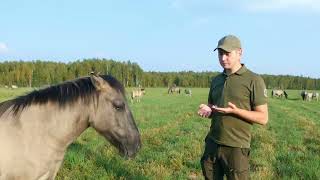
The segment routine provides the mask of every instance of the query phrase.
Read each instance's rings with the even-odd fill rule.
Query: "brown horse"
[[[40,90],[34,91],[26,95],[0,103],[0,179],[4,180],[8,179],[13,180],[21,179],[26,180],[53,180],[59,170],[68,146],[83,132],[89,127],[92,127],[103,136],[118,149],[121,155],[129,157],[133,157],[137,152],[141,145],[140,135],[126,100],[123,87],[114,77],[102,75],[98,76],[93,73],[90,77],[86,77],[66,82]]]

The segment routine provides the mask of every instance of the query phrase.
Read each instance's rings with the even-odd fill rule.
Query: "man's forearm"
[[[263,125],[266,125],[268,121],[268,114],[267,112],[255,111],[250,111],[238,108],[238,109],[235,110],[234,114],[237,115],[242,118],[248,121],[248,122],[255,123]]]

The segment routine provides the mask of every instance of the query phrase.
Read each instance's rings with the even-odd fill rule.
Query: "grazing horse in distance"
[[[287,100],[288,96],[288,95],[286,91],[282,90],[272,90],[271,94],[273,98],[274,97],[278,97],[282,98],[284,95]]]
[[[131,102],[132,102],[136,99],[137,102],[140,102],[140,98],[145,94],[145,89],[143,88],[139,88],[137,89],[133,89],[131,93]]]
[[[306,102],[307,95],[307,91],[303,91],[301,92],[301,96],[304,102],[305,100]]]
[[[11,85],[11,89],[17,89],[19,87],[16,85]]]
[[[315,99],[317,102],[319,99],[319,93],[317,92],[313,92],[313,93],[305,91],[302,91],[301,94],[303,100],[306,101],[312,101],[310,100]]]
[[[176,84],[172,84],[174,85],[168,88],[168,94],[173,94],[175,92],[179,94],[180,94],[181,91],[179,87],[176,86]]]
[[[312,95],[312,100],[313,98],[316,99],[317,102],[319,99],[319,93],[317,92],[313,92]]]
[[[119,150],[120,155],[128,157],[134,157],[141,145],[140,135],[125,97],[124,88],[119,81],[111,76],[91,74],[91,77],[85,77],[63,83],[43,89],[34,91],[28,94],[0,103],[0,180],[53,180],[62,164],[65,153],[69,145],[82,133],[89,127],[93,128]]]
[[[184,91],[186,95],[191,96],[192,96],[192,92],[191,89],[185,89],[185,91]]]
[[[307,101],[311,101],[313,96],[313,93],[308,93],[307,91],[305,99]]]

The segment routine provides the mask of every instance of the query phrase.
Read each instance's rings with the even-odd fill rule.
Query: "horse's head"
[[[109,79],[106,81],[103,77],[92,74],[90,78],[92,83],[97,91],[97,100],[94,106],[94,113],[93,117],[89,121],[90,125],[94,128],[107,139],[108,139],[110,143],[117,147],[119,151],[122,155],[131,157],[135,155],[141,145],[140,135],[129,107],[124,94],[123,86],[114,78],[110,76],[105,77]]]
[[[283,91],[284,94],[286,99],[288,99],[288,95],[286,91]]]
[[[146,93],[145,88],[142,88],[140,89],[143,95],[147,94]]]
[[[301,94],[301,96],[303,100],[306,100],[307,91],[302,91]]]

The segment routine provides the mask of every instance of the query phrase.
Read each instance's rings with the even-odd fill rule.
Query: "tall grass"
[[[210,120],[198,117],[196,113],[199,104],[207,101],[208,89],[192,88],[192,97],[181,94],[168,95],[166,88],[147,88],[146,95],[142,98],[140,103],[129,103],[141,134],[142,142],[142,148],[134,159],[126,160],[119,156],[115,148],[110,145],[104,138],[100,136],[91,128],[86,131],[69,147],[63,164],[58,174],[57,179],[159,179],[202,179],[201,170],[199,161],[204,147],[204,138],[210,126]],[[320,179],[320,102],[302,102],[299,91],[292,90],[288,91],[289,99],[269,98],[269,123],[265,126],[254,125],[251,154],[251,179]],[[0,89],[0,99],[4,100],[13,97],[32,89],[14,90],[8,90]]]

